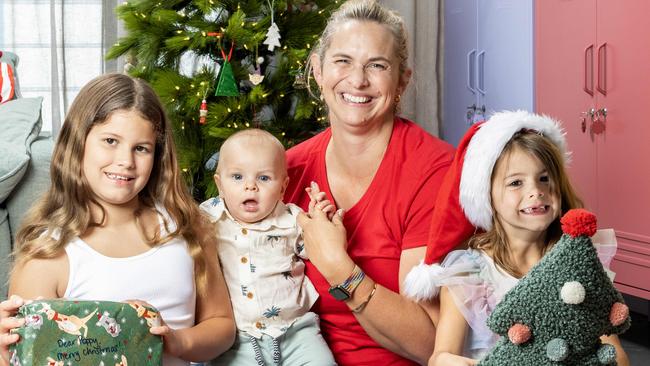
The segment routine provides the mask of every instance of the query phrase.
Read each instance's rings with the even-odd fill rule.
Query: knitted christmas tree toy
[[[479,366],[500,365],[536,365],[616,365],[616,352],[613,346],[601,343],[600,336],[623,333],[630,325],[629,311],[620,294],[614,287],[604,270],[590,239],[596,230],[596,217],[585,209],[570,210],[561,220],[563,236],[549,253],[507,294],[488,319],[488,326],[496,333],[502,336],[487,356],[480,362]]]

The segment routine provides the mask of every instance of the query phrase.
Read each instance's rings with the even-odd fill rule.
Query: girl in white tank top
[[[219,265],[212,233],[184,186],[179,172],[170,125],[158,97],[146,82],[123,74],[107,74],[91,81],[81,90],[70,109],[53,152],[50,189],[32,208],[17,236],[16,262],[11,275],[9,293],[16,295],[0,304],[0,356],[7,362],[8,345],[18,341],[18,335],[9,333],[10,329],[22,325],[12,317],[24,300],[38,297],[115,301],[139,301],[151,304],[160,311],[163,325],[151,328],[151,332],[164,337],[164,366],[189,365],[190,361],[202,362],[216,357],[233,345],[235,327],[227,291]]]

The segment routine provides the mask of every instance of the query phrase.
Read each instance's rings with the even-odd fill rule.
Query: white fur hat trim
[[[547,116],[541,116],[520,110],[518,111],[505,111],[496,113],[480,127],[470,142],[464,159],[460,184],[460,203],[466,216],[472,224],[484,230],[490,230],[492,226],[491,185],[491,176],[495,164],[506,144],[514,134],[524,129],[534,130],[553,141],[568,162],[568,155],[566,150],[565,133],[558,122]]]
[[[416,301],[428,300],[437,297],[439,292],[439,285],[437,285],[436,280],[443,271],[443,268],[438,264],[427,265],[422,260],[421,263],[410,270],[404,281],[404,289],[403,291],[406,296]]]

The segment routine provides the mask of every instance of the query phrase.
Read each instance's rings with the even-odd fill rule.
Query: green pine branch
[[[233,0],[136,0],[118,6],[116,11],[127,32],[106,54],[109,59],[126,56],[133,65],[131,75],[148,80],[161,98],[172,123],[180,167],[188,184],[196,198],[201,199],[217,193],[212,179],[216,158],[215,154],[224,140],[233,133],[244,128],[255,127],[266,129],[278,137],[288,148],[312,136],[325,127],[324,110],[301,85],[299,75],[303,73],[306,59],[332,11],[340,6],[341,0],[274,0],[272,12],[266,0],[237,1]],[[230,62],[240,95],[232,97],[214,96],[219,75],[215,72],[224,62],[224,54],[228,56],[232,45],[232,55]],[[270,52],[264,42],[272,17],[280,30],[280,46]],[[199,123],[199,109],[204,98],[207,102],[208,112],[204,125]],[[254,86],[249,78],[258,68],[264,78],[260,84]],[[193,72],[186,71],[188,61],[201,62]]]

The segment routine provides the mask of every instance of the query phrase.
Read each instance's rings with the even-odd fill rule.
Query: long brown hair
[[[51,182],[49,190],[39,199],[26,216],[16,238],[19,245],[15,252],[16,264],[20,264],[34,258],[45,259],[60,255],[68,242],[76,236],[80,236],[93,226],[101,225],[104,221],[106,212],[96,200],[83,174],[82,165],[87,135],[94,126],[106,122],[115,111],[136,111],[143,118],[152,123],[156,134],[156,142],[153,166],[148,182],[138,194],[142,208],[155,210],[155,205],[159,204],[166,210],[176,226],[175,230],[168,230],[169,235],[161,238],[159,234],[149,239],[141,226],[140,229],[149,246],[159,245],[180,234],[187,241],[190,254],[193,258],[197,288],[200,293],[204,291],[207,281],[207,271],[200,234],[203,227],[203,219],[196,205],[184,186],[179,171],[170,123],[159,99],[153,90],[145,81],[122,74],[112,73],[95,78],[83,87],[73,102],[67,115],[54,149],[50,170]],[[91,214],[91,203],[101,208],[103,218],[95,223]]]
[[[554,143],[546,137],[534,131],[524,131],[514,134],[504,148],[495,164],[495,168],[500,161],[511,154],[516,148],[539,159],[547,171],[549,177],[551,193],[559,195],[561,202],[561,212],[550,225],[547,229],[542,254],[546,253],[560,238],[562,234],[560,223],[560,217],[570,209],[582,207],[583,203],[576,193],[568,178],[562,153]],[[520,273],[510,256],[510,250],[505,231],[495,212],[493,203],[492,205],[492,229],[486,232],[475,235],[467,243],[470,248],[491,250],[494,263],[515,277],[522,277],[526,273]],[[494,182],[496,168],[492,171],[491,186]]]

